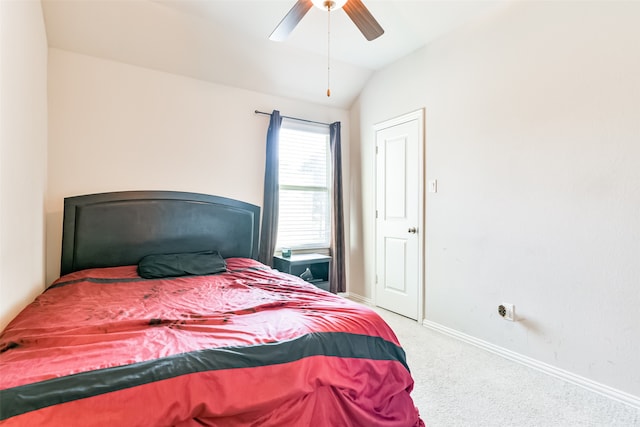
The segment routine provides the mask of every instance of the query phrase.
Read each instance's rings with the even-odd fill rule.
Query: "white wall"
[[[46,180],[47,109],[46,98],[47,43],[40,2],[23,0],[0,2],[0,330],[4,329],[9,320],[44,288],[44,220],[43,211]]]
[[[352,290],[365,299],[373,299],[373,219],[374,177],[373,124],[424,107],[426,111],[426,180],[438,179],[438,193],[426,194],[426,250],[425,319],[635,396],[640,396],[640,152],[640,2],[516,2],[498,14],[452,33],[374,75],[352,110],[352,172],[361,171],[362,194],[352,190],[352,212],[362,211],[364,221],[352,223],[351,251],[364,254],[360,263],[352,262],[352,268],[364,267],[363,279],[352,269]],[[496,308],[501,302],[513,303],[522,320],[513,324],[498,317]]]
[[[343,151],[348,152],[349,118],[347,110],[329,108],[209,83],[189,78],[50,48],[49,55],[49,184],[46,201],[47,227],[47,283],[56,278],[59,272],[63,197],[100,192],[130,190],[172,190],[207,193],[238,199],[262,206],[266,132],[269,121],[268,116],[254,114],[255,109],[267,112],[277,109],[284,115],[326,122],[339,121],[343,122]],[[344,164],[348,174],[348,154]]]

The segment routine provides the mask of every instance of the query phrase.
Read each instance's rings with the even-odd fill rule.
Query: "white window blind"
[[[315,248],[328,248],[330,243],[330,170],[329,131],[328,126],[283,119],[279,143],[279,218],[277,248],[288,247],[294,249]]]

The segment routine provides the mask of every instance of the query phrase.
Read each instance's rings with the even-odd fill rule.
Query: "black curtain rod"
[[[282,118],[285,118],[298,121],[304,122],[317,124],[321,125],[330,126],[330,124],[321,122],[304,119],[281,115]],[[271,113],[263,112],[258,110],[254,110],[255,114],[259,114],[271,116]]]

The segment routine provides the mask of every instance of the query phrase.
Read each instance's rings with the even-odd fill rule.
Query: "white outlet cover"
[[[430,180],[428,183],[428,191],[431,193],[437,193],[437,180]]]
[[[505,307],[506,312],[504,318],[507,320],[511,321],[515,321],[515,307],[513,304],[509,304],[503,303],[505,304],[501,304]]]

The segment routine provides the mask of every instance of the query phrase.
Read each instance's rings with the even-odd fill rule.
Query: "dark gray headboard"
[[[102,193],[65,198],[62,242],[61,275],[83,269],[137,264],[142,257],[149,254],[192,252],[217,249],[224,258],[236,257],[257,258],[260,207],[247,203],[222,197],[194,193],[167,191],[132,191],[126,192]]]

